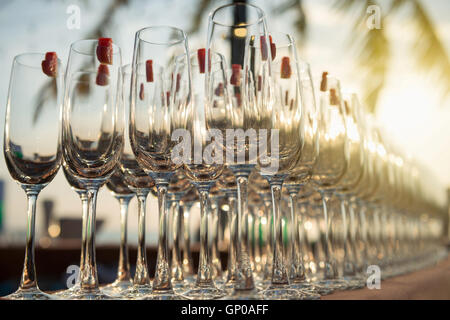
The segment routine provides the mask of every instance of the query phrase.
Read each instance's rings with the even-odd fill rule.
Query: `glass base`
[[[222,283],[224,284],[219,284],[218,287],[226,292],[231,295],[235,288],[236,282],[235,280],[231,280],[229,281]]]
[[[177,294],[172,290],[169,290],[165,291],[152,291],[152,293],[143,297],[137,300],[187,300],[182,296],[178,294]]]
[[[218,299],[224,297],[227,293],[223,290],[219,289],[214,286],[200,287],[197,286],[183,293],[182,296],[190,300],[201,300]]]
[[[171,281],[173,289],[176,294],[181,294],[192,288],[193,288],[194,284],[191,282],[186,280],[178,281],[172,279],[172,281]]]
[[[314,284],[323,287],[324,291],[331,290],[331,291],[342,290],[346,290],[348,287],[347,281],[346,281],[342,279],[323,279],[315,282]]]
[[[223,300],[260,300],[264,298],[261,295],[259,290],[255,289],[251,290],[231,290],[228,295],[220,299]]]
[[[302,300],[306,297],[298,290],[293,289],[288,285],[283,285],[277,286],[271,285],[271,286],[262,292],[261,292],[263,299],[268,300]]]
[[[56,296],[47,294],[43,292],[39,289],[38,288],[24,289],[20,289],[20,287],[17,291],[11,294],[4,297],[3,298],[3,299],[14,300],[57,300],[60,299]]]
[[[76,284],[68,289],[56,291],[52,294],[60,299],[70,299],[70,297],[74,295],[80,290],[80,286],[78,282],[77,284]]]
[[[101,287],[101,292],[102,291],[106,294],[112,296],[119,296],[125,293],[131,288],[133,287],[133,284],[131,280],[127,280],[117,281],[116,279],[116,281],[110,284],[103,287]]]
[[[74,300],[110,300],[114,299],[114,298],[104,293],[99,289],[90,290],[86,290],[80,289],[67,299]]]
[[[260,281],[255,281],[255,286],[258,290],[263,291],[270,287],[271,283],[271,279],[264,279]]]
[[[121,298],[126,299],[139,299],[151,294],[152,292],[152,286],[153,285],[150,284],[146,285],[134,285],[127,290],[121,294]]]
[[[302,294],[304,295],[306,300],[316,300],[320,299],[321,295],[319,292],[319,286],[304,281],[302,282],[293,282],[290,284],[290,288],[297,290]]]
[[[365,281],[364,279],[359,277],[354,276],[352,277],[344,277],[344,279],[347,283],[347,289],[349,290],[353,290],[360,289],[365,287]]]

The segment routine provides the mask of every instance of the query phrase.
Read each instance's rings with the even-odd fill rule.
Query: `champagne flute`
[[[64,101],[62,145],[65,169],[73,176],[86,186],[89,206],[87,229],[88,229],[84,268],[81,272],[81,288],[79,293],[70,298],[77,299],[106,299],[110,298],[99,290],[95,253],[95,227],[97,194],[100,187],[105,184],[114,171],[122,153],[123,143],[124,116],[121,102],[122,74],[120,49],[115,44],[110,46],[112,52],[110,64],[101,63],[98,53],[100,47],[98,40],[80,40],[71,45],[66,75],[66,84]]]
[[[128,224],[128,211],[129,203],[134,196],[133,191],[129,188],[125,182],[123,174],[118,166],[113,174],[106,183],[107,188],[108,188],[119,203],[120,207],[120,236],[119,259],[116,280],[112,283],[102,288],[103,291],[109,295],[119,295],[130,288],[133,284],[131,277],[128,250],[127,234]]]
[[[137,161],[143,170],[152,177],[157,187],[159,212],[159,236],[155,278],[154,277],[152,294],[144,298],[149,299],[177,299],[172,287],[168,251],[168,226],[167,193],[170,178],[182,163],[175,163],[172,158],[172,151],[176,144],[172,139],[174,130],[181,127],[180,123],[183,118],[183,108],[190,98],[189,62],[187,38],[184,31],[173,27],[163,26],[154,26],[139,30],[136,34],[132,67],[130,130],[130,138],[133,151]],[[146,81],[142,82],[137,78],[138,74],[146,74]],[[184,90],[179,90],[179,84],[188,82]],[[180,69],[182,65],[187,68],[186,72]]]
[[[141,169],[134,155],[129,138],[129,118],[125,127],[125,141],[122,158],[119,165],[123,178],[124,182],[136,195],[138,202],[138,243],[137,252],[136,269],[133,281],[133,286],[127,291],[122,293],[122,297],[134,299],[144,297],[152,292],[152,287],[148,269],[146,246],[146,204],[148,195],[153,189],[155,184],[152,178]],[[130,115],[132,64],[128,64],[123,67],[123,75],[124,79],[123,86],[123,98],[125,114]],[[136,74],[137,81],[143,82],[146,77],[145,73]]]
[[[212,87],[205,85],[205,72],[206,60],[206,50],[202,48],[191,54],[190,59],[192,86],[192,100],[186,106],[186,117],[184,142],[187,148],[183,154],[184,158],[183,169],[187,177],[196,188],[199,194],[201,211],[200,224],[200,254],[198,270],[195,286],[187,291],[182,295],[190,299],[214,299],[222,297],[226,292],[217,288],[213,280],[213,272],[210,241],[208,231],[209,191],[223,171],[223,147],[220,141],[221,131],[208,131],[209,128],[216,128],[215,124],[223,119],[219,117],[210,117],[207,96]],[[223,73],[223,58],[219,55],[214,55],[209,63],[212,70]],[[227,95],[221,92],[217,96],[215,108],[219,108],[223,105]],[[183,87],[191,83],[181,83]],[[222,81],[226,80],[225,76]]]
[[[338,275],[337,267],[332,247],[331,235],[332,221],[330,206],[330,200],[340,180],[341,180],[348,168],[347,133],[345,119],[345,111],[342,105],[342,100],[339,81],[323,73],[321,81],[319,86],[320,90],[319,98],[319,114],[318,135],[319,153],[313,167],[312,175],[310,180],[314,187],[319,191],[322,202],[325,227],[324,238],[325,236],[324,247],[325,260],[324,263],[324,280],[317,282],[332,289],[342,289],[346,287],[345,282],[337,279]]]
[[[272,68],[273,114],[271,140],[272,144],[270,152],[266,149],[267,159],[263,160],[260,154],[260,161],[261,175],[268,180],[271,189],[272,199],[272,213],[274,221],[274,240],[272,274],[271,285],[262,293],[266,299],[297,299],[304,298],[303,293],[290,287],[287,265],[288,261],[283,243],[282,202],[282,186],[285,179],[295,167],[304,143],[304,134],[305,128],[302,114],[303,106],[301,99],[301,79],[295,43],[292,37],[287,34],[271,34],[272,46],[276,49],[276,53],[272,52]],[[272,164],[268,171],[265,167],[263,161]],[[274,145],[274,136],[279,145]]]
[[[208,56],[219,52],[224,58],[227,69],[232,69],[230,86],[233,91],[233,100],[237,100],[232,105],[231,125],[224,129],[242,129],[242,134],[237,139],[237,147],[227,148],[227,154],[232,156],[227,161],[227,165],[233,172],[236,178],[238,189],[238,235],[239,243],[237,257],[238,278],[235,289],[248,296],[254,294],[255,287],[248,252],[248,235],[244,233],[248,212],[247,194],[248,180],[250,173],[256,164],[256,153],[255,148],[257,144],[256,130],[260,128],[267,129],[271,114],[269,95],[270,62],[268,49],[270,47],[265,15],[260,8],[250,4],[242,3],[234,3],[219,7],[210,13],[208,25],[207,48]],[[250,50],[250,44],[260,43],[260,50]],[[252,99],[252,93],[258,92],[258,104]],[[211,70],[208,66],[206,82],[210,81]],[[245,134],[252,135],[251,144],[245,138]],[[261,83],[259,91],[255,90],[255,83]],[[234,141],[234,137],[227,137],[230,141]],[[211,64],[208,59],[207,65]],[[234,160],[235,154],[238,159]],[[250,81],[252,76],[254,81]]]
[[[311,75],[309,64],[299,60],[300,77],[303,107],[302,116],[304,144],[301,151],[296,164],[285,181],[284,185],[289,194],[291,214],[291,219],[293,224],[292,255],[290,274],[291,287],[299,290],[310,298],[317,298],[315,286],[307,282],[303,260],[304,253],[302,249],[303,245],[302,241],[301,228],[303,217],[296,210],[298,201],[303,197],[308,197],[311,192],[306,185],[311,177],[312,168],[318,154],[317,133],[317,112],[314,88]]]
[[[362,111],[356,94],[352,93],[344,93],[343,97],[343,101],[346,114],[345,119],[347,134],[348,168],[345,173],[336,186],[336,195],[339,201],[343,230],[343,249],[344,253],[343,262],[343,277],[347,282],[348,288],[359,288],[364,285],[360,278],[356,277],[356,270],[353,253],[351,246],[351,241],[349,228],[350,224],[349,213],[349,198],[353,196],[358,187],[358,184],[363,181],[365,160],[364,147],[364,132]]]
[[[54,53],[41,54],[37,53],[24,53],[15,57],[13,62],[7,98],[4,138],[4,154],[6,163],[11,176],[21,187],[25,191],[28,203],[26,247],[24,264],[19,289],[5,298],[10,299],[19,299],[23,300],[36,299],[45,300],[53,298],[40,290],[37,283],[35,263],[35,223],[36,201],[41,190],[51,182],[59,170],[61,159],[60,136],[60,121],[63,85],[63,74],[61,62]],[[50,98],[44,98],[43,93],[45,88],[50,86],[53,90]],[[44,67],[45,61],[51,61],[51,71]],[[30,108],[36,108],[33,112]]]

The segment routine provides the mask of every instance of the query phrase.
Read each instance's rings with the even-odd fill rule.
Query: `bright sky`
[[[433,83],[422,74],[415,71],[409,50],[410,41],[414,35],[408,27],[407,12],[388,20],[387,35],[392,44],[393,58],[386,88],[382,92],[377,117],[390,133],[394,142],[430,169],[431,174],[429,180],[440,186],[450,186],[450,100],[442,101]],[[5,108],[11,64],[14,56],[27,51],[43,52],[55,50],[64,62],[67,58],[70,43],[83,38],[94,28],[109,1],[66,0],[62,1],[40,0],[33,1],[15,0],[0,2],[0,139],[3,134]],[[304,0],[309,29],[308,38],[300,55],[311,64],[314,74],[326,69],[342,80],[344,87],[358,90],[358,84],[355,78],[354,57],[348,45],[351,34],[351,19],[343,13],[335,11],[331,6],[334,0]],[[118,11],[114,18],[114,27],[104,36],[111,36],[122,49],[124,63],[131,62],[135,31],[148,25],[172,25],[188,30],[199,0],[130,0],[130,5]],[[24,193],[10,177],[1,152],[0,161],[0,177],[6,182],[5,227],[9,230],[25,229],[26,203]],[[80,216],[79,197],[70,189],[61,171],[53,182],[41,193],[40,199],[51,198],[55,200],[55,211],[58,216]],[[422,1],[437,27],[439,35],[450,53],[450,3],[446,0]],[[107,238],[118,229],[118,205],[106,189],[99,194],[98,217],[108,219],[103,239]],[[275,16],[273,10],[281,1],[260,0],[253,2],[265,9],[271,30],[292,32],[296,12],[288,12],[280,16]],[[81,12],[81,30],[69,30],[66,26],[68,5],[79,5]],[[190,38],[191,49],[203,46],[206,39],[207,18],[205,15],[200,33]],[[156,202],[153,198],[148,207],[149,217],[147,221],[151,230],[156,230],[157,220]],[[135,241],[136,227],[136,204],[134,200],[131,205],[131,241]],[[385,12],[389,1],[381,0],[381,13]],[[43,218],[38,208],[37,228],[38,232]],[[225,1],[215,1],[219,7]]]

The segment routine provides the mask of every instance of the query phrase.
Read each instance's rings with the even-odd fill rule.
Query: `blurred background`
[[[428,185],[436,190],[436,197],[443,205],[447,200],[446,187],[450,185],[450,42],[450,2],[446,0],[258,0],[249,2],[258,5],[266,12],[270,30],[291,33],[296,40],[301,58],[311,63],[313,73],[318,74],[326,70],[341,80],[344,88],[358,92],[363,103],[378,119],[393,145],[425,167]],[[131,62],[135,31],[150,25],[172,25],[183,29],[188,33],[191,50],[205,46],[209,11],[231,1],[193,0],[105,0],[99,1],[77,0],[0,1],[0,134],[2,138],[9,77],[13,57],[18,53],[56,51],[63,61],[67,59],[70,43],[80,39],[110,37],[121,47],[124,64]],[[53,182],[43,190],[38,201],[36,229],[38,247],[45,248],[52,247],[52,239],[74,238],[75,265],[79,254],[78,230],[72,234],[62,225],[81,218],[80,200],[60,172]],[[11,291],[17,284],[23,261],[23,245],[25,241],[26,205],[24,192],[10,177],[1,152],[0,169],[0,250],[17,247],[17,256],[13,263],[6,261],[4,254],[0,255],[0,272],[10,268],[13,280],[0,287],[0,296],[11,285]],[[97,237],[97,245],[115,248],[119,240],[119,205],[104,187],[99,194],[97,215],[102,224]],[[148,245],[156,244],[157,202],[151,195],[148,202]],[[129,240],[132,245],[137,242],[137,205],[134,199],[130,205]],[[42,289],[46,289],[45,279],[40,280]],[[196,220],[194,216],[192,230],[196,230]],[[39,279],[40,261],[38,255],[37,264]],[[198,215],[198,209],[194,208],[194,215]]]

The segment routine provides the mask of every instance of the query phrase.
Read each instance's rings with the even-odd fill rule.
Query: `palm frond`
[[[417,35],[412,45],[412,52],[417,66],[422,70],[432,75],[440,85],[436,86],[441,90],[444,98],[448,97],[450,93],[450,60],[442,43],[437,34],[435,27],[422,4],[417,0],[410,0],[412,6],[413,22],[414,20]]]
[[[362,100],[368,111],[372,113],[375,112],[380,93],[384,86],[388,70],[390,57],[390,47],[384,29],[368,29],[365,24],[367,17],[366,11],[368,6],[373,5],[377,5],[377,1],[367,0],[363,2],[359,0],[336,0],[333,5],[334,8],[348,13],[356,10],[356,14],[350,15],[354,18],[351,37],[349,37],[349,45],[356,48],[356,66],[358,69],[356,73],[361,77],[362,87]]]

